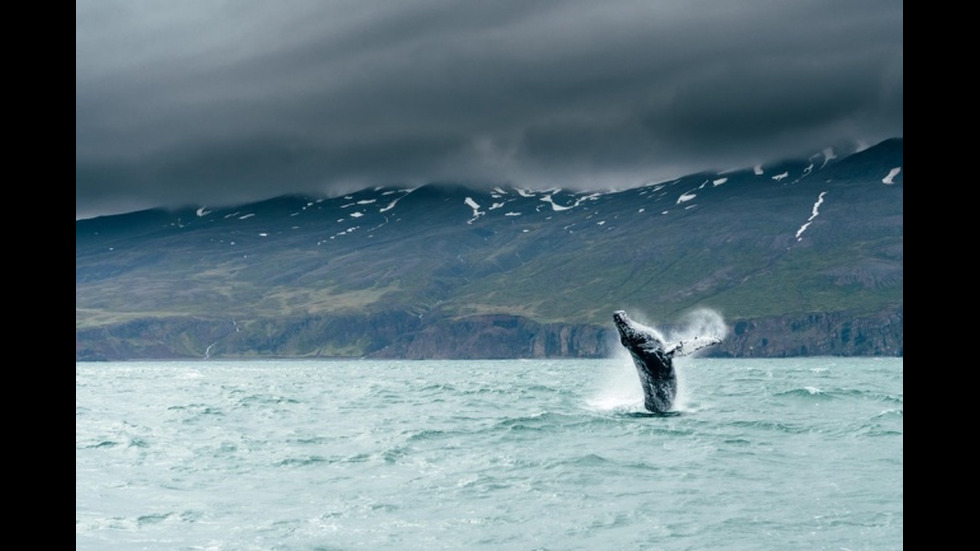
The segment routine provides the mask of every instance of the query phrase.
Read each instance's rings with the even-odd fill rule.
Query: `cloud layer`
[[[345,0],[121,2],[80,0],[76,2],[76,218],[153,206],[232,203],[295,192],[336,193],[371,185],[416,185],[431,181],[510,183],[532,187],[624,188],[700,170],[742,167],[787,155],[807,154],[843,141],[871,144],[903,133],[903,9],[901,1],[797,1],[488,1],[484,2]]]

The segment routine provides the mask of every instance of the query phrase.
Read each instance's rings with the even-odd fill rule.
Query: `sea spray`
[[[594,396],[587,401],[590,408],[603,411],[643,411],[643,393],[637,379],[637,373],[629,354],[625,349],[620,349],[613,361],[608,364],[599,380],[599,384]]]
[[[673,342],[686,340],[698,337],[722,340],[728,336],[728,328],[721,314],[708,308],[700,308],[684,315],[680,324],[674,327],[669,331],[667,340]]]
[[[696,391],[692,388],[689,380],[687,371],[691,364],[691,358],[680,358],[674,363],[677,380],[677,393],[675,399],[674,405],[672,409],[679,412],[690,413],[698,411],[700,402],[696,398]]]

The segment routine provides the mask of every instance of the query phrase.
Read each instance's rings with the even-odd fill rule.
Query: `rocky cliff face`
[[[870,316],[854,316],[839,312],[784,316],[734,321],[730,335],[723,344],[708,354],[736,357],[780,357],[818,355],[841,356],[903,356],[903,308]]]
[[[245,324],[176,318],[134,322],[76,333],[76,357],[77,361],[145,358],[352,357],[411,359],[610,358],[620,348],[613,325],[542,324],[514,315],[484,315],[455,320],[436,319],[430,323],[404,311],[366,316],[351,315],[290,320],[271,320]],[[814,355],[862,356],[903,356],[903,311],[899,309],[882,316],[855,317],[840,313],[733,320],[725,342],[705,350],[703,356],[730,357],[780,357]]]
[[[609,355],[608,332],[606,328],[592,325],[542,324],[518,316],[492,315],[474,316],[456,321],[442,320],[424,326],[414,333],[401,336],[389,345],[370,355],[376,357],[419,359],[536,358],[567,357],[597,358]]]

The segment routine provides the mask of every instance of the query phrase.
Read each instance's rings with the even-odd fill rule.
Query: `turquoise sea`
[[[708,550],[898,550],[903,548],[903,358],[826,358],[751,360],[687,358],[677,361],[681,395],[673,415],[655,416],[644,413],[637,375],[629,359],[501,361],[203,361],[76,363],[76,550]]]

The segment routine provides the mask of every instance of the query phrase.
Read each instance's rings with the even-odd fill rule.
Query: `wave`
[[[646,410],[642,411],[629,411],[618,413],[619,416],[629,418],[651,418],[674,417],[682,415],[681,411],[651,412]]]
[[[159,514],[152,514],[139,516],[136,520],[138,526],[144,526],[150,524],[155,524],[166,520],[173,515],[171,513],[161,513]]]
[[[546,462],[541,466],[545,469],[552,469],[570,467],[592,467],[603,466],[616,463],[615,462],[595,453],[590,453],[584,455],[565,458],[559,460]]]
[[[789,434],[799,434],[811,432],[811,428],[804,426],[800,426],[765,419],[763,420],[741,421],[735,421],[730,424],[734,427],[756,429],[760,429],[773,432]]]
[[[93,449],[110,448],[118,446],[120,444],[117,442],[108,440],[104,440],[94,444],[89,444],[76,447],[82,449]]]
[[[248,407],[255,405],[281,404],[285,403],[290,404],[299,404],[300,402],[294,399],[282,396],[263,394],[256,394],[247,396],[241,399],[239,403],[240,405]]]
[[[410,431],[410,435],[407,439],[408,442],[427,441],[438,440],[443,438],[456,436],[464,434],[464,431],[447,431],[432,429],[424,429],[417,431]]]
[[[311,456],[303,458],[287,458],[274,463],[276,467],[301,467],[324,463],[331,463],[335,462],[321,456]]]
[[[801,387],[774,393],[773,396],[778,397],[795,397],[829,399],[833,400],[840,399],[856,399],[889,402],[900,404],[904,403],[902,397],[880,392],[855,389],[839,389],[825,390],[812,386]]]
[[[500,428],[512,431],[549,431],[559,427],[565,427],[577,425],[585,422],[585,418],[578,416],[546,412],[542,412],[534,415],[505,419],[497,423],[495,428]]]
[[[833,398],[833,396],[824,392],[818,388],[810,386],[799,388],[797,388],[785,391],[775,393],[774,397],[783,397],[787,396],[792,397],[797,397],[812,398],[816,397],[825,398]]]
[[[903,409],[888,409],[877,414],[872,418],[893,417],[891,416],[903,417]]]

